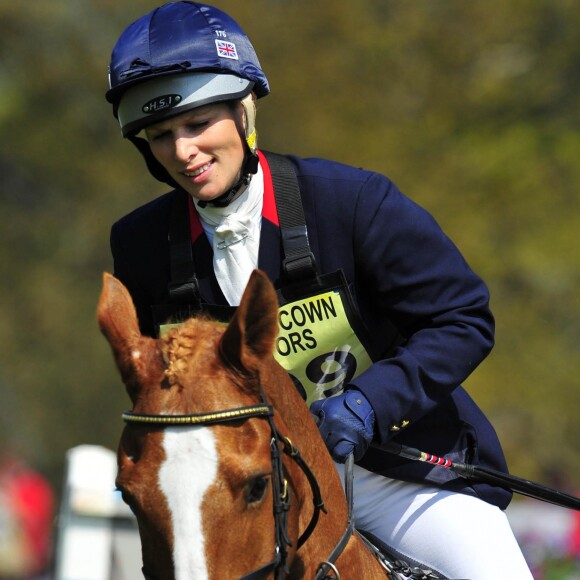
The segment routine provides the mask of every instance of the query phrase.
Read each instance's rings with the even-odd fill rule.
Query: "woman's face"
[[[240,133],[243,108],[240,103],[233,107],[225,103],[214,103],[191,110],[174,117],[149,126],[145,130],[152,153],[179,185],[196,199],[206,201],[215,199],[230,189],[240,179],[244,155],[244,143]]]

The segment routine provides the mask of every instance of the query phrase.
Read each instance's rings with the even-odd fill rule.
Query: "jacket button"
[[[390,429],[390,431],[398,431],[408,426],[410,422],[409,420],[404,420],[398,425],[393,425]]]

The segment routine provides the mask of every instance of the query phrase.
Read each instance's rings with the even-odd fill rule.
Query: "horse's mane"
[[[197,317],[186,321],[183,325],[174,328],[160,339],[160,347],[166,366],[164,374],[169,386],[179,385],[183,386],[182,378],[184,374],[191,365],[191,361],[199,357],[215,356],[216,345],[224,330],[225,326],[207,317]]]

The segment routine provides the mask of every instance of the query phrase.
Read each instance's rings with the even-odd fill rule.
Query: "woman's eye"
[[[169,132],[161,132],[159,133],[147,133],[148,142],[149,141],[158,141],[169,135]]]
[[[209,121],[196,121],[198,122],[193,122],[188,125],[188,129],[193,132],[196,132],[200,130],[209,124]]]

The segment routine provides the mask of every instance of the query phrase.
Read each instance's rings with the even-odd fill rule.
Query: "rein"
[[[305,475],[310,485],[313,495],[314,512],[308,525],[298,540],[298,548],[303,545],[315,529],[321,511],[326,511],[317,480],[311,470],[289,438],[280,434],[273,421],[274,410],[272,406],[264,402],[261,404],[202,414],[165,415],[137,413],[129,410],[122,414],[123,420],[128,423],[165,427],[172,426],[205,426],[252,418],[267,418],[272,435],[270,443],[273,471],[272,477],[275,529],[275,546],[273,559],[263,566],[243,576],[240,580],[256,580],[273,571],[276,578],[281,578],[282,571],[287,574],[287,547],[291,545],[287,529],[287,515],[290,508],[290,496],[284,475],[279,443],[282,443],[282,451],[298,465]],[[155,580],[144,568],[143,573],[147,580]]]
[[[353,506],[354,502],[353,495],[353,474],[354,456],[351,452],[347,457],[345,465],[345,473],[344,477],[345,485],[345,491],[348,508],[348,517],[347,526],[340,540],[327,560],[321,563],[314,580],[324,580],[329,578],[328,573],[332,571],[336,580],[340,579],[340,574],[334,564],[344,550],[355,530],[355,524],[353,514]]]

